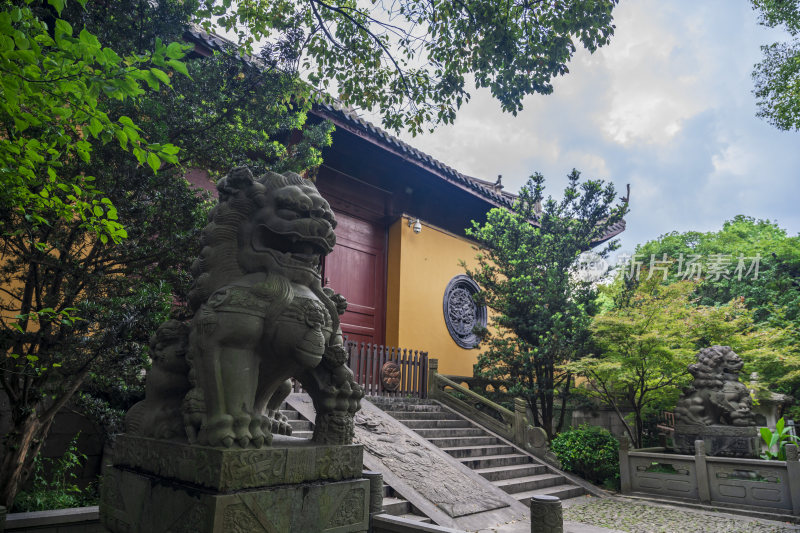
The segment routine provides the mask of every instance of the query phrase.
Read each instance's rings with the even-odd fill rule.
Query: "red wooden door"
[[[348,307],[341,319],[343,333],[350,341],[384,344],[385,284],[385,265],[386,231],[382,224],[367,221],[336,211],[337,224],[336,233],[337,241],[333,252],[325,258],[324,271],[326,285],[347,298]]]

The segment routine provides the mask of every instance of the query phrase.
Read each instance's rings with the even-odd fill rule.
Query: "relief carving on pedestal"
[[[379,416],[361,411],[355,415],[355,423],[358,429],[355,442],[362,444],[368,452],[382,462],[388,471],[406,480],[413,485],[415,490],[451,517],[457,517],[489,510],[506,507],[507,503],[487,492],[475,481],[452,465],[439,460],[434,454],[415,440],[406,435],[400,428],[396,428]]]

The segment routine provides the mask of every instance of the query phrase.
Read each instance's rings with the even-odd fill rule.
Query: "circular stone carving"
[[[487,321],[487,312],[485,306],[478,306],[473,299],[473,295],[479,292],[480,288],[472,279],[465,275],[458,275],[450,281],[445,291],[443,306],[445,320],[449,333],[456,343],[463,348],[472,349],[478,347],[479,339],[473,332],[474,326],[486,327]]]
[[[388,391],[394,391],[399,388],[401,379],[401,370],[399,365],[393,361],[389,361],[384,364],[381,370],[381,381],[384,389]]]

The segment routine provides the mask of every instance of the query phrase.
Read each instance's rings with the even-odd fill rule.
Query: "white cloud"
[[[632,198],[627,231],[622,235],[623,247],[632,251],[635,245],[671,231],[708,231],[720,228],[723,221],[739,214],[774,219],[792,233],[800,232],[800,215],[795,206],[800,193],[800,153],[796,150],[800,134],[779,132],[756,118],[750,71],[759,58],[759,45],[781,38],[774,31],[760,28],[748,2],[675,0],[641,0],[621,3],[615,10],[616,33],[609,45],[592,54],[580,50],[570,65],[570,73],[554,82],[554,95],[526,97],[524,110],[516,117],[499,112],[499,105],[485,92],[474,94],[472,101],[459,112],[456,124],[416,138],[404,137],[408,142],[462,172],[489,180],[502,173],[507,190],[516,190],[532,171],[541,171],[547,178],[547,193],[559,195],[567,173],[575,166],[587,177],[612,179],[620,191],[630,182]]]

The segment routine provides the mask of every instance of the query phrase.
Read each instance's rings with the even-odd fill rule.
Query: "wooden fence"
[[[355,381],[363,387],[366,395],[371,396],[405,397],[410,396],[426,399],[428,391],[428,353],[423,351],[397,348],[367,343],[348,342],[344,345],[349,355],[348,364],[354,375]],[[293,389],[296,393],[302,391],[301,385],[295,379]]]

